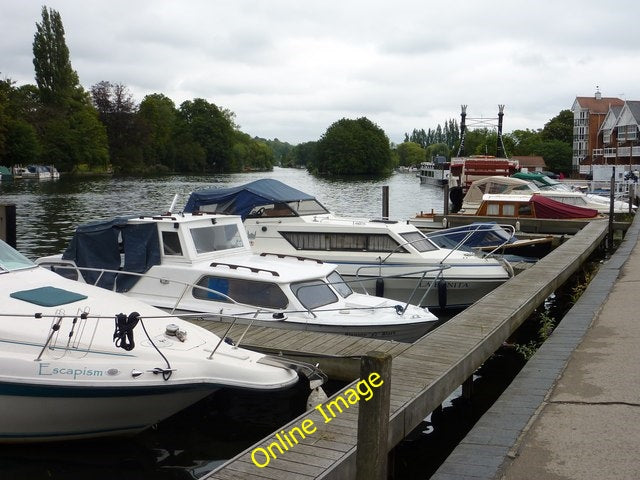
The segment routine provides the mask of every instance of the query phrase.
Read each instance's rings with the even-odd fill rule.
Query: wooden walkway
[[[509,281],[417,342],[411,345],[395,344],[388,345],[378,340],[322,338],[311,335],[296,339],[295,334],[290,337],[281,330],[275,333],[257,331],[245,337],[244,346],[250,346],[252,341],[270,343],[276,348],[306,348],[321,353],[359,355],[372,350],[383,349],[393,354],[388,448],[393,448],[495,352],[517,327],[555,290],[570,277],[601,243],[607,232],[607,222],[593,222],[532,267]],[[266,448],[274,441],[276,432],[238,455],[204,478],[213,480],[248,479],[306,480],[315,479],[346,479],[355,478],[358,411],[357,405],[352,405],[327,422],[318,410],[310,410],[280,429],[286,432],[310,419],[317,429],[286,451],[280,453],[263,468],[259,468],[252,462],[251,453],[257,447]],[[355,386],[354,382],[341,391]]]

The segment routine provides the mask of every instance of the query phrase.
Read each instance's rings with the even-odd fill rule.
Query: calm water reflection
[[[443,198],[443,189],[421,184],[413,173],[394,174],[386,178],[349,180],[335,179],[320,179],[312,176],[304,170],[275,168],[273,172],[234,174],[211,176],[176,176],[149,178],[111,178],[107,177],[81,178],[63,177],[56,181],[40,181],[22,180],[0,183],[0,203],[15,203],[17,209],[18,249],[24,254],[32,258],[61,252],[66,247],[76,225],[90,220],[131,214],[152,213],[156,214],[168,209],[175,194],[179,195],[176,206],[178,210],[185,204],[190,191],[217,186],[235,186],[266,177],[278,179],[293,187],[315,196],[328,208],[334,212],[351,216],[380,217],[382,210],[382,185],[388,185],[390,194],[390,218],[398,220],[405,220],[412,217],[421,210],[427,211],[431,209],[442,210]]]

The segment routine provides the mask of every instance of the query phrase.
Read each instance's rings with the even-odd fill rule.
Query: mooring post
[[[389,219],[389,186],[382,186],[382,218],[385,219]]]
[[[444,201],[443,210],[443,215],[448,217],[449,213],[449,185],[448,180],[443,186]]]
[[[0,205],[0,239],[4,240],[9,245],[14,248],[17,248],[16,211],[16,204],[8,204],[6,205]]]
[[[609,208],[608,231],[608,240],[607,244],[609,253],[613,250],[614,243],[613,234],[614,209],[615,189],[615,165],[612,168],[612,173],[610,181],[610,201]]]
[[[462,398],[468,402],[470,403],[472,399],[473,389],[473,375],[470,377],[462,383]]]
[[[386,353],[373,351],[362,357],[361,361],[360,378],[370,384],[372,379],[375,383],[383,382],[375,391],[368,401],[363,399],[359,403],[356,466],[356,480],[386,480],[388,465],[388,435],[392,356]]]

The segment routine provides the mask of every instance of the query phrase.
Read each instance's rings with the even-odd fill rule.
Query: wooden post
[[[470,403],[472,399],[473,389],[473,375],[463,382],[462,387],[462,398]]]
[[[448,182],[443,185],[444,202],[443,209],[443,215],[448,217],[449,213],[449,184]]]
[[[14,248],[17,248],[16,221],[16,208],[15,204],[9,204],[5,205],[0,205],[0,239],[4,240],[9,245]]]
[[[356,463],[356,480],[386,480],[388,464],[388,435],[391,377],[391,371],[392,355],[374,351],[361,358],[361,365],[360,378],[370,384],[369,379],[371,374],[378,374],[380,378],[376,382],[384,382],[377,388],[372,388],[373,394],[368,401],[361,399],[359,403],[357,444]]]
[[[388,219],[389,217],[389,186],[382,186],[382,199],[383,203],[382,208],[382,218],[384,219]]]
[[[615,165],[612,168],[612,173],[610,183],[610,204],[609,209],[608,232],[608,240],[607,245],[610,253],[613,249],[614,244],[613,233],[614,210],[615,188]]]

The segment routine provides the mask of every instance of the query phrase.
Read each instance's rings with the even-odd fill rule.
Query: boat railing
[[[411,303],[415,295],[426,278],[428,273],[437,272],[428,286],[417,305],[422,305],[430,292],[439,281],[444,279],[443,272],[452,267],[449,265],[443,265],[441,264],[435,265],[431,268],[421,268],[417,270],[400,274],[382,275],[381,264],[376,265],[364,265],[358,268],[355,273],[356,279],[352,282],[359,283],[366,295],[368,293],[363,283],[364,281],[381,280],[392,278],[416,278],[416,283],[403,308],[403,313]],[[374,276],[361,276],[362,272],[369,269],[374,269],[378,270],[378,274]],[[418,264],[403,264],[404,267],[421,266]],[[418,277],[415,275],[421,275]]]
[[[488,252],[481,252],[477,250],[474,250],[476,254],[480,254],[484,257],[488,257],[493,255],[503,247],[508,244],[511,239],[515,236],[515,228],[513,225],[505,224],[480,224],[478,225],[468,225],[469,230],[465,235],[455,246],[452,250],[456,250],[463,249],[463,247],[472,248],[467,246],[467,244],[476,233],[488,232],[492,231],[497,227],[504,229],[509,236],[509,237]],[[459,235],[460,231],[452,232],[445,231],[432,234],[429,236],[430,238],[445,237],[450,237],[454,235]]]

